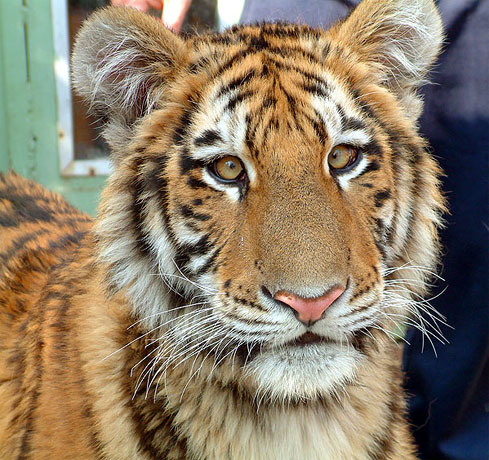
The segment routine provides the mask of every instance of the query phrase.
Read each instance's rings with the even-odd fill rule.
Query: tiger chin
[[[0,177],[0,414],[0,455],[1,459],[356,460],[411,460],[417,457],[406,416],[396,324],[419,320],[420,305],[439,255],[438,231],[446,205],[439,189],[440,170],[416,129],[423,102],[417,93],[439,52],[443,37],[440,17],[432,0],[364,0],[343,20],[326,31],[299,25],[271,24],[233,27],[223,33],[182,38],[137,10],[108,7],[90,16],[77,37],[72,64],[74,87],[102,122],[114,165],[94,222],[53,193],[13,173]]]

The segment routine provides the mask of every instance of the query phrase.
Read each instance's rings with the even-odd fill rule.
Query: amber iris
[[[345,169],[353,165],[357,159],[358,153],[356,148],[352,146],[346,145],[338,145],[333,148],[329,154],[328,159],[328,163],[330,167],[335,170],[340,170]]]
[[[212,169],[215,175],[220,179],[227,182],[233,181],[237,180],[241,178],[244,171],[243,165],[240,159],[236,157],[229,155],[218,159],[214,161],[212,165]]]

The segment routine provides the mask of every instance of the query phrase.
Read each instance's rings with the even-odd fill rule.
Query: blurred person
[[[123,6],[135,8],[142,11],[148,11],[148,9],[161,10],[162,12],[162,20],[165,25],[176,33],[180,32],[185,16],[191,4],[192,0],[111,0],[112,5],[117,6]]]
[[[489,65],[489,2],[485,0],[438,0],[437,4],[443,19],[447,37],[445,50],[431,76],[433,84],[424,87],[425,108],[420,119],[421,131],[428,140],[445,173],[444,188],[448,196],[450,211],[442,238],[446,254],[443,260],[443,273],[448,292],[431,300],[431,304],[446,317],[453,329],[443,328],[448,344],[437,347],[436,352],[424,349],[427,339],[416,329],[409,330],[406,337],[410,345],[405,348],[404,364],[407,375],[407,392],[411,394],[410,413],[414,433],[422,458],[436,460],[489,460],[489,310],[488,306],[489,288],[488,210],[489,96],[487,85]],[[240,23],[278,21],[297,22],[325,28],[345,16],[360,0],[246,0]],[[191,0],[165,1],[162,21],[178,33]],[[145,10],[159,0],[113,0],[113,4],[123,4]],[[172,9],[165,20],[165,10],[172,2]]]

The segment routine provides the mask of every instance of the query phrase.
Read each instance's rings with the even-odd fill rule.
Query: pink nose
[[[309,324],[320,319],[325,311],[344,291],[343,287],[336,285],[329,290],[322,296],[315,298],[304,298],[289,292],[283,291],[278,291],[273,298],[284,303],[291,307],[296,313],[298,320],[306,324]]]

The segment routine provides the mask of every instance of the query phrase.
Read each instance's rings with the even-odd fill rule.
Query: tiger
[[[76,459],[119,460],[413,460],[418,457],[407,417],[401,362],[402,347],[395,336],[398,324],[418,321],[440,253],[439,231],[446,205],[440,186],[441,171],[416,125],[422,109],[421,87],[443,44],[443,29],[433,0],[363,0],[347,17],[326,30],[278,22],[235,26],[223,31],[194,36],[178,36],[150,16],[132,9],[108,7],[92,14],[77,36],[72,61],[74,87],[103,124],[113,163],[94,221],[45,188],[12,172],[0,176],[1,269],[0,282],[0,458],[7,460]]]

